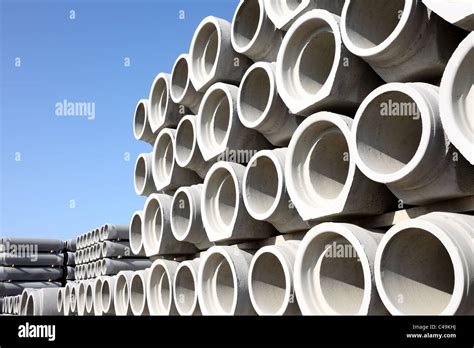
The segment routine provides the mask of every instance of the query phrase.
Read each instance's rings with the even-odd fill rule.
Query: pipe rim
[[[259,249],[251,260],[248,279],[249,279],[249,293],[253,308],[254,308],[258,315],[284,315],[289,306],[293,288],[292,284],[293,280],[292,271],[285,256],[280,249],[274,246],[266,246]],[[285,280],[285,288],[283,300],[280,306],[275,311],[275,309],[271,312],[262,308],[259,302],[256,298],[256,294],[254,288],[254,282],[253,278],[255,265],[259,260],[260,258],[265,256],[265,254],[271,255],[279,261],[279,265],[284,274]]]
[[[196,30],[191,41],[190,52],[189,54],[191,62],[190,76],[193,83],[198,90],[202,87],[215,76],[220,59],[220,54],[222,47],[222,29],[218,19],[212,16],[208,16],[201,21]],[[203,58],[206,59],[207,50],[210,40],[216,40],[217,47],[211,49],[215,52],[213,59],[212,67],[210,69],[205,67],[204,66]],[[198,46],[198,42],[206,42],[204,49]]]
[[[172,278],[170,270],[167,263],[163,260],[156,260],[151,267],[147,278],[146,287],[146,299],[148,304],[148,308],[151,315],[170,315],[173,299]],[[168,287],[167,291],[163,291],[163,286]],[[166,300],[165,296],[169,297]]]
[[[282,1],[265,0],[265,9],[269,17],[276,26],[278,28],[283,28],[289,25],[296,16],[304,9],[309,5],[310,0]]]
[[[134,117],[134,125],[133,129],[134,133],[135,140],[141,140],[143,137],[148,121],[148,99],[140,99],[137,104],[135,108]]]
[[[342,41],[337,17],[326,10],[312,10],[299,17],[291,26],[283,39],[281,47],[278,53],[276,76],[278,91],[281,97],[289,107],[290,111],[297,114],[309,106],[326,98],[330,93],[342,55]],[[304,76],[303,82],[301,76],[303,70],[300,65],[310,62],[302,56],[308,54],[308,50],[314,49],[310,43],[325,46],[323,50],[319,49],[314,51],[309,51],[310,56],[316,52],[331,51],[329,59],[333,61],[327,65],[323,64],[324,59],[320,57],[322,70],[318,76]],[[309,31],[305,26],[309,26],[313,28]],[[324,42],[313,42],[317,39]],[[312,83],[310,87],[307,82]]]
[[[176,309],[181,316],[192,316],[198,307],[198,300],[197,283],[198,275],[195,269],[192,265],[193,260],[189,260],[179,263],[177,268],[175,274],[173,281],[173,297]],[[187,308],[178,300],[179,296],[178,292],[180,287],[178,283],[184,269],[187,269],[191,276],[194,281],[193,288],[194,293],[192,299],[191,304],[186,306]]]
[[[229,86],[224,83],[219,82],[212,85],[205,93],[200,106],[197,118],[197,139],[198,145],[206,161],[215,156],[217,156],[226,150],[226,146],[229,141],[231,131],[233,126],[234,111],[234,100],[231,92]],[[222,119],[224,124],[216,125],[216,118]],[[216,128],[219,128],[218,133]]]
[[[149,153],[141,153],[138,157],[135,163],[134,172],[134,185],[135,193],[140,196],[144,195],[146,187],[148,186],[148,174],[151,170],[150,165]]]
[[[146,289],[147,285],[146,276],[143,271],[136,271],[132,276],[130,284],[129,298],[130,300],[130,306],[133,314],[136,316],[142,315],[145,310],[146,306],[147,298]],[[139,298],[138,299],[134,296],[135,292]],[[139,286],[139,288],[136,287]]]
[[[64,304],[64,288],[60,288],[58,292],[57,293],[56,302],[56,306],[58,313],[62,313],[63,312]],[[22,300],[20,300],[20,303],[22,303]],[[21,309],[21,306],[20,307]]]
[[[420,92],[408,84],[400,83],[388,83],[377,88],[373,91],[364,99],[356,113],[352,127],[351,141],[353,150],[352,152],[358,168],[370,179],[377,182],[387,184],[393,183],[402,180],[415,170],[424,157],[428,150],[434,122],[430,115],[430,108]],[[421,123],[421,136],[416,150],[409,161],[399,169],[385,174],[377,171],[367,165],[365,160],[362,159],[360,152],[359,138],[360,124],[365,112],[373,101],[385,94],[389,94],[394,92],[402,94],[413,100],[419,111]],[[394,116],[385,116],[389,118]]]
[[[171,98],[170,97],[170,75],[165,73],[159,73],[155,78],[151,87],[149,96],[148,113],[148,120],[153,132],[159,129],[165,124]]]
[[[265,13],[264,5],[262,0],[254,0],[250,1],[240,1],[234,13],[231,25],[231,42],[233,47],[236,52],[243,54],[247,52],[255,45],[263,26]],[[251,39],[245,38],[248,42],[242,46],[240,43],[240,39],[237,38],[237,34],[239,26],[239,17],[247,17],[249,13],[247,12],[254,12],[251,10],[256,10],[258,7],[258,22],[253,31]],[[256,4],[257,7],[245,8]]]
[[[212,246],[207,252],[203,254],[198,273],[198,296],[200,307],[204,315],[232,315],[235,311],[237,307],[237,296],[238,292],[237,285],[237,276],[234,264],[226,249],[220,246]],[[232,302],[229,310],[224,309],[219,300],[219,296],[217,295],[215,286],[209,288],[204,290],[205,282],[205,278],[210,278],[210,272],[214,277],[218,277],[218,270],[215,269],[215,263],[220,263],[219,268],[222,264],[222,261],[225,261],[232,275],[233,285]],[[213,283],[213,280],[206,280],[208,282]],[[214,264],[209,265],[210,262],[214,262]],[[216,261],[212,260],[218,257]],[[218,283],[216,279],[214,283]]]
[[[101,288],[101,300],[100,300],[102,307],[102,312],[104,313],[108,313],[111,311],[113,303],[113,297],[114,285],[112,282],[112,277],[105,277],[103,280]]]
[[[85,288],[85,313],[87,313],[89,314],[93,312],[94,293],[95,289],[94,283],[92,281],[88,283]]]
[[[184,241],[189,235],[191,231],[193,225],[193,221],[196,214],[196,209],[195,204],[196,204],[190,191],[190,187],[181,186],[175,193],[171,205],[170,220],[171,230],[176,240],[180,241]],[[185,230],[177,225],[177,220],[178,222],[176,211],[175,213],[176,203],[179,204],[181,199],[182,201],[184,196],[187,202],[184,206],[188,207],[189,212],[187,217],[183,217],[181,214],[179,220],[187,219],[186,226]],[[178,207],[181,212],[183,209]]]
[[[153,255],[157,253],[160,247],[164,224],[165,219],[160,194],[151,194],[148,198],[145,204],[144,211],[143,221],[142,225],[143,237],[142,239],[145,250],[148,256]],[[157,237],[156,224],[156,219],[159,212],[160,226],[160,231],[158,231],[158,235]]]
[[[177,104],[181,103],[188,93],[190,88],[192,85],[190,79],[190,65],[188,60],[190,55],[186,54],[180,54],[176,60],[173,66],[171,74],[170,93],[172,101]],[[183,73],[183,63],[185,66],[185,70],[184,74],[186,75],[184,79],[186,81],[182,87],[183,76],[180,75]],[[183,91],[176,91],[176,85],[178,88]]]
[[[272,106],[272,102],[278,94],[276,84],[276,80],[272,65],[275,63],[257,62],[252,65],[245,73],[242,79],[239,89],[237,103],[238,116],[243,125],[248,128],[255,129],[270,117],[270,110]],[[266,79],[269,85],[269,87],[266,105],[263,111],[258,109],[260,115],[253,119],[249,118],[243,107],[244,103],[246,88],[250,90],[249,94],[252,95],[252,89],[256,87],[261,88],[253,83],[254,75],[263,72]],[[246,84],[250,83],[250,85]]]
[[[120,272],[117,275],[117,279],[115,288],[114,293],[114,303],[117,316],[118,315],[127,315],[130,306],[129,289],[129,285],[127,280],[127,276],[124,273]]]
[[[281,201],[285,184],[284,173],[284,169],[281,165],[276,155],[270,150],[261,150],[254,155],[250,160],[247,166],[243,177],[242,194],[244,204],[250,216],[257,220],[263,221],[269,219],[275,212]],[[274,169],[276,173],[277,181],[276,196],[272,197],[273,203],[267,209],[262,212],[259,212],[254,209],[254,203],[251,204],[250,195],[248,185],[250,172],[258,166],[259,158],[267,158],[273,165],[272,170]],[[273,175],[268,173],[266,175],[268,176]],[[259,176],[257,171],[257,181]],[[256,166],[253,165],[256,161]]]
[[[385,289],[382,277],[382,261],[386,247],[394,237],[401,232],[412,229],[419,229],[433,236],[443,245],[449,256],[453,268],[454,282],[450,300],[442,312],[436,314],[441,315],[454,315],[456,312],[462,300],[464,287],[466,286],[464,275],[463,266],[464,262],[455,244],[446,232],[435,224],[429,221],[424,220],[420,217],[415,219],[407,220],[401,222],[394,226],[385,233],[376,251],[374,265],[375,281],[376,287],[382,301],[389,312],[393,315],[405,315],[409,314],[400,309],[389,297]],[[419,313],[408,313],[412,315],[422,315]]]
[[[197,145],[197,139],[196,122],[197,116],[191,115],[185,115],[179,122],[176,130],[175,139],[174,146],[175,144],[174,154],[175,152],[175,160],[178,165],[183,168],[189,165],[196,151],[198,150]],[[185,130],[191,130],[192,134],[191,149],[188,147],[182,145],[184,141],[181,141],[183,134]],[[186,143],[189,137],[185,137]],[[183,146],[185,149],[183,150]],[[185,152],[183,155],[183,151]]]
[[[157,190],[165,189],[171,183],[175,165],[175,154],[174,150],[175,146],[175,130],[164,128],[158,134],[153,148],[152,157],[152,176]]]
[[[313,315],[317,314],[322,315],[367,315],[373,290],[372,281],[373,273],[371,270],[370,263],[366,254],[364,247],[352,232],[344,224],[334,223],[322,223],[308,231],[297,250],[294,268],[294,285],[295,291],[301,311],[305,315]],[[333,308],[327,301],[320,287],[309,286],[311,282],[309,272],[303,270],[302,268],[308,248],[310,248],[312,243],[319,238],[327,238],[326,241],[331,242],[337,241],[337,235],[346,240],[354,248],[359,260],[363,275],[363,281],[364,285],[362,298],[358,307],[358,311],[354,313],[341,313]],[[327,249],[318,254],[318,260],[325,256]],[[311,287],[311,291],[304,290]],[[317,265],[312,266],[317,267]]]
[[[93,307],[92,307],[94,315],[99,316],[101,316],[103,312],[102,301],[102,290],[103,280],[100,276],[94,280],[95,285],[93,289]]]
[[[402,11],[402,15],[397,24],[390,34],[381,42],[379,44],[369,48],[363,48],[354,44],[350,37],[347,25],[348,15],[348,11],[350,10],[351,0],[347,0],[344,4],[341,16],[341,35],[345,46],[354,54],[364,58],[379,55],[388,49],[400,36],[404,30],[412,14],[416,9],[416,2],[413,0],[404,0],[405,3]]]
[[[130,223],[129,232],[129,241],[131,250],[134,255],[138,255],[142,252],[143,244],[142,234],[143,218],[142,211],[135,211],[132,216]]]
[[[230,163],[223,161],[218,161],[209,170],[205,178],[201,200],[201,207],[202,219],[205,229],[210,241],[231,237],[239,212],[239,205],[241,190],[240,192],[239,181],[234,169]],[[232,215],[229,220],[229,214],[220,211],[223,207],[218,204],[221,198],[221,193],[225,190],[234,189],[231,193],[234,197],[232,210]],[[232,187],[225,182],[230,178]],[[228,216],[223,218],[223,214]]]

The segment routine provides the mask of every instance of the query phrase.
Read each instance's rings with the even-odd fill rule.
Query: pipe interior
[[[176,133],[176,158],[178,162],[183,164],[188,162],[191,158],[196,145],[196,137],[193,126],[191,121],[185,119],[179,126]]]
[[[304,294],[307,305],[313,308],[313,310],[323,314],[330,314],[353,315],[358,313],[361,307],[364,295],[364,272],[355,249],[348,240],[338,234],[331,232],[326,232],[311,241],[306,250],[303,258],[302,265],[303,274],[302,277],[303,287],[306,289]]]
[[[223,228],[230,226],[237,208],[237,193],[234,180],[231,174],[225,168],[218,168],[212,175],[207,186],[205,203],[208,207],[209,217],[212,224],[217,227],[220,226]]]
[[[104,281],[101,288],[101,300],[103,308],[108,309],[110,308],[111,300],[111,290],[110,285],[108,281]]]
[[[90,284],[86,286],[85,297],[86,309],[90,310],[91,307],[93,302],[93,288],[91,284]]]
[[[359,48],[366,49],[375,47],[382,43],[396,28],[400,20],[405,4],[405,0],[359,0],[350,2],[347,11],[345,22],[347,29],[347,34],[352,44]]]
[[[127,284],[126,277],[121,275],[117,278],[116,287],[116,303],[117,309],[123,313],[127,313],[128,295],[128,289]]]
[[[26,314],[27,316],[31,316],[35,314],[34,308],[35,306],[34,302],[34,298],[32,294],[29,294],[28,297],[26,304]]]
[[[140,156],[137,161],[136,167],[135,170],[135,182],[138,192],[142,192],[145,186],[147,173],[146,162],[145,158],[142,156]]]
[[[140,310],[145,302],[145,289],[142,278],[137,274],[135,274],[132,278],[130,292],[130,298],[131,306],[136,310],[134,311]]]
[[[418,108],[414,100],[407,94],[397,91],[390,91],[382,94],[373,99],[367,106],[363,112],[356,129],[356,135],[357,149],[361,160],[369,169],[377,173],[384,174],[391,174],[400,170],[411,161],[419,146],[423,130],[422,125],[422,119]]]
[[[250,165],[247,174],[245,185],[247,206],[249,210],[258,214],[264,214],[269,212],[273,205],[280,189],[280,185],[275,164],[271,159],[265,156],[260,156]]]
[[[201,115],[201,124],[203,128],[203,139],[206,147],[212,149],[222,144],[229,129],[231,123],[230,116],[231,112],[228,98],[224,91],[220,90],[214,90],[205,100]]]
[[[474,74],[472,74],[472,67],[474,60],[474,48],[472,48],[462,60],[459,67],[456,72],[453,86],[451,99],[453,100],[455,112],[454,113],[455,120],[458,124],[457,127],[467,138],[472,140],[474,136]]]
[[[234,41],[238,47],[244,48],[251,42],[256,35],[260,21],[261,12],[260,5],[259,1],[255,0],[256,1],[248,1],[242,2],[237,11],[233,27]]]
[[[261,254],[255,262],[252,271],[250,285],[252,289],[253,298],[256,302],[260,310],[265,314],[275,314],[289,301],[286,295],[287,287],[287,277],[279,259],[274,254],[267,252]]]
[[[158,181],[157,186],[160,184],[166,183],[170,180],[174,163],[174,158],[173,141],[171,137],[168,133],[162,133],[159,139],[154,152],[156,167],[155,166]]]
[[[155,84],[153,90],[150,100],[150,110],[152,114],[157,115],[160,119],[164,119],[165,117],[168,100],[168,93],[167,86],[166,82],[164,78],[160,78]]]
[[[257,122],[264,113],[271,98],[271,83],[268,74],[264,68],[255,68],[247,75],[240,89],[240,109],[241,113],[240,116],[245,120],[249,122]]]
[[[280,1],[273,1],[265,4],[268,6],[279,16],[282,17],[289,16],[292,12],[296,10],[299,5],[301,4],[302,0],[284,0]]]
[[[188,85],[189,77],[188,64],[186,58],[182,57],[176,62],[175,67],[172,73],[171,81],[172,95],[176,97],[177,99],[181,99],[184,95],[186,91]]]
[[[235,302],[235,296],[234,292],[236,285],[234,281],[233,272],[228,262],[224,256],[220,254],[211,254],[204,265],[202,277],[203,281],[203,291],[206,298],[207,305],[214,314],[232,314],[232,310]]]
[[[153,218],[152,230],[151,234],[155,237],[156,241],[160,241],[161,239],[162,228],[163,222],[163,218],[160,204],[156,201],[156,209]]]
[[[195,305],[196,301],[195,280],[190,268],[186,266],[183,266],[178,269],[176,276],[175,285],[175,291],[176,297],[175,301],[177,305],[183,313],[191,313]]]
[[[206,23],[201,29],[194,42],[193,64],[197,67],[197,74],[199,79],[205,79],[211,72],[216,62],[219,48],[219,37],[217,29],[213,23]]]
[[[130,244],[132,249],[136,251],[139,251],[142,245],[142,223],[141,216],[138,214],[134,214],[131,222],[130,229]]]
[[[164,267],[160,265],[154,268],[150,276],[150,292],[149,297],[155,301],[158,312],[162,314],[166,314],[170,311],[171,295],[171,288],[168,276]]]
[[[172,211],[172,217],[171,221],[173,225],[173,231],[179,236],[184,238],[187,232],[190,227],[191,221],[191,212],[190,201],[188,196],[185,191],[181,191],[177,193],[177,194],[173,202]]]
[[[455,278],[453,264],[448,252],[440,240],[427,231],[419,228],[411,228],[402,231],[393,236],[384,248],[381,259],[381,275],[383,288],[390,302],[401,312],[405,314],[412,314],[435,315],[441,313],[446,307],[450,301],[453,293]]]

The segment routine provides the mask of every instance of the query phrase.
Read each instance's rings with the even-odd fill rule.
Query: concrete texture
[[[193,113],[197,113],[203,96],[202,93],[197,92],[190,79],[190,68],[191,62],[188,54],[180,54],[176,60],[172,70],[170,92],[171,97],[174,103],[188,107]]]
[[[174,304],[179,315],[184,316],[194,316],[201,315],[201,311],[199,305],[197,292],[198,284],[198,274],[200,263],[200,257],[192,260],[188,260],[180,262],[175,272],[175,275],[173,281],[173,296]]]
[[[134,187],[136,195],[144,196],[148,196],[153,193],[157,192],[152,173],[152,153],[143,153],[138,156],[135,164],[134,177]]]
[[[151,315],[176,315],[177,311],[173,299],[173,291],[172,287],[178,262],[170,260],[159,259],[154,261],[149,271],[146,286],[146,300],[150,316]]]
[[[448,22],[455,25],[468,31],[474,31],[474,5],[471,0],[423,0],[423,3],[431,10]]]

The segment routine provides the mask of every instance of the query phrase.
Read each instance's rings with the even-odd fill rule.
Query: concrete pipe
[[[34,290],[26,287],[22,292],[20,296],[20,306],[19,315],[23,315],[22,316],[26,315],[26,309],[28,297],[30,292]],[[10,301],[10,297],[5,298],[9,301]],[[4,312],[8,312],[7,308]],[[9,302],[6,302],[6,304],[9,304]]]
[[[67,283],[64,288],[64,303],[63,307],[64,309],[64,314],[65,316],[69,316],[72,313],[71,308],[72,296],[71,298],[72,288],[74,287],[73,283]]]
[[[151,88],[149,98],[149,110],[148,119],[151,129],[155,134],[165,127],[176,127],[180,118],[188,113],[186,107],[176,104],[172,101],[170,92],[171,76],[170,74],[161,73],[156,76]]]
[[[93,244],[96,244],[100,242],[100,236],[101,232],[99,228],[97,228],[94,230],[93,237]]]
[[[229,162],[219,161],[213,165],[205,179],[201,202],[202,221],[208,237],[211,242],[221,242],[232,243],[245,240],[260,239],[268,238],[276,233],[272,225],[266,222],[258,221],[251,217],[244,206],[242,194],[243,179],[245,167],[239,164]]]
[[[356,166],[354,151],[350,147],[352,119],[342,115],[326,112],[320,112],[309,117],[302,123],[295,133],[290,143],[285,166],[285,176],[288,192],[296,209],[303,220],[325,220],[336,217],[341,218],[381,214],[391,208],[395,199],[387,188],[367,178]]]
[[[62,240],[51,239],[37,238],[31,238],[9,237],[0,237],[0,252],[10,252],[13,250],[24,250],[33,249],[37,252],[62,252],[65,247],[65,242]]]
[[[40,316],[41,314],[41,296],[39,292],[39,290],[34,290],[28,294],[28,297],[26,305],[26,311],[25,315],[28,316]]]
[[[200,185],[184,186],[178,189],[173,196],[170,218],[171,224],[171,230],[176,240],[191,243],[196,246],[197,249],[202,250],[208,249],[212,245],[209,241],[201,217],[201,199],[203,186],[201,183]]]
[[[83,251],[84,250],[80,249],[76,252],[75,257],[75,264],[76,266],[81,264],[82,263],[82,259]]]
[[[134,136],[136,140],[146,142],[152,145],[155,141],[156,135],[152,130],[149,121],[149,99],[140,99],[137,104],[134,115],[134,121],[133,126]]]
[[[102,225],[99,230],[100,230],[100,237],[99,241],[101,242],[104,241],[105,234],[104,231],[105,225]]]
[[[85,291],[85,298],[84,315],[89,316],[94,315],[94,302],[95,296],[94,298],[96,283],[96,279],[100,279],[98,278],[97,278],[93,280],[86,284]]]
[[[64,273],[62,268],[40,267],[10,267],[0,266],[0,281],[47,281],[58,280],[62,278]]]
[[[474,31],[474,8],[473,4],[471,0],[454,0],[449,1],[441,0],[423,0],[423,3],[431,10],[448,22],[455,25],[468,31]]]
[[[176,315],[177,311],[173,299],[173,291],[172,287],[177,267],[179,263],[171,260],[157,259],[159,260],[154,261],[149,271],[146,286],[146,300],[150,315]]]
[[[130,245],[129,241],[121,242],[119,242],[103,241],[100,247],[101,249],[101,254],[103,258],[122,257],[124,257],[133,256],[130,249]]]
[[[203,94],[196,91],[191,81],[190,74],[190,59],[188,53],[179,55],[174,64],[171,75],[171,81],[170,92],[171,98],[174,103],[188,107],[193,113],[197,114],[203,95]]]
[[[66,280],[74,280],[75,278],[75,267],[66,266],[65,271],[64,270]]]
[[[456,150],[450,143],[443,130],[438,109],[438,88],[432,85],[421,83],[411,83],[407,84],[391,83],[374,90],[361,105],[354,120],[351,146],[358,166],[365,175],[376,182],[383,183],[405,204],[416,205],[457,198],[474,194],[474,169],[463,157],[456,154]]]
[[[57,295],[61,288],[57,287],[55,288],[43,288],[38,290],[40,297],[40,308],[41,308],[40,312],[42,316],[57,316],[60,314],[57,309]]]
[[[282,99],[293,114],[308,116],[315,112],[322,111],[332,111],[353,114],[366,95],[375,88],[383,83],[379,76],[361,59],[352,54],[345,46],[342,41],[339,25],[339,17],[323,10],[313,10],[300,17],[289,30],[284,39],[278,56],[276,74],[277,87]]]
[[[157,191],[153,178],[152,173],[152,153],[143,153],[138,156],[135,164],[134,175],[134,187],[136,195],[144,196],[148,196],[152,193],[158,192]]]
[[[88,247],[84,248],[86,249],[82,249],[84,250],[83,261],[84,264],[88,263],[90,260],[90,248]]]
[[[197,259],[180,262],[176,270],[173,282],[173,297],[175,306],[178,313],[182,316],[202,315],[199,307],[197,291],[197,281],[200,262],[200,258]]]
[[[175,255],[184,254],[188,254],[196,252],[196,248],[190,243],[178,241],[172,234],[170,221],[172,197],[165,194],[151,194],[145,203],[143,225],[142,229],[143,233],[143,242],[146,256],[174,254]]]
[[[90,247],[93,243],[93,231],[89,231],[86,236],[86,247]]]
[[[77,249],[76,239],[74,238],[65,241],[65,249],[68,251],[75,252]]]
[[[116,283],[114,294],[114,304],[117,317],[118,316],[129,316],[133,314],[131,309],[130,302],[130,290],[131,282],[134,272],[132,271],[122,271],[117,274],[117,278]]]
[[[111,316],[115,315],[114,298],[113,299],[117,277],[115,276],[107,276],[103,278],[101,289],[101,298],[102,312],[104,316]]]
[[[174,151],[176,164],[181,167],[189,169],[197,173],[202,178],[204,178],[213,162],[204,160],[200,149],[197,144],[197,116],[189,115],[185,115],[180,121],[177,127],[176,134],[175,133]]]
[[[375,263],[375,281],[382,300],[389,312],[393,315],[470,315],[474,314],[474,298],[473,294],[474,276],[474,252],[473,248],[474,232],[474,216],[448,213],[431,213],[415,219],[403,221],[392,227],[383,237],[376,254]]]
[[[167,128],[164,128],[158,135],[153,149],[152,158],[152,164],[151,168],[153,180],[158,191],[173,191],[183,185],[196,184],[202,182],[202,179],[193,171],[176,165],[175,156],[175,140],[176,130]]]
[[[249,270],[248,278],[250,299],[255,310],[260,315],[301,315],[295,296],[293,285],[293,271],[296,252],[300,242],[296,241],[287,241],[279,245],[266,246],[258,250],[252,259]]]
[[[266,139],[263,135],[254,130],[245,127],[241,122],[238,116],[237,107],[238,87],[223,83],[216,83],[207,90],[202,101],[197,121],[197,141],[203,157],[205,161],[225,160],[229,160],[234,162],[247,163],[251,156],[256,151],[273,147]]]
[[[147,288],[148,278],[150,273],[150,269],[147,269],[134,272],[131,279],[129,296],[130,302],[130,307],[132,312],[134,316],[147,316],[150,314],[148,309],[146,289]]]
[[[202,315],[254,315],[255,313],[250,300],[248,289],[248,272],[252,257],[252,253],[247,251],[241,250],[234,246],[213,246],[203,254],[198,274],[198,297]]]
[[[433,14],[423,5],[421,0],[371,0],[361,1],[347,0],[344,5],[341,22],[342,41],[351,52],[367,61],[376,72],[387,82],[397,82],[420,81],[433,82],[440,78],[451,55],[461,38],[456,28],[442,20],[438,16]]]
[[[72,252],[68,251],[66,254],[67,256],[66,265],[69,266],[74,266],[75,264],[75,260],[76,252]]]
[[[87,285],[92,281],[89,280],[84,280],[80,282],[79,283],[77,291],[77,312],[79,316],[84,316],[85,311],[86,295],[86,289]]]
[[[126,224],[120,224],[116,225],[110,224],[105,224],[103,227],[103,237],[102,235],[103,240],[127,240],[129,235],[129,229],[128,231],[129,226]]]
[[[48,287],[56,287],[61,286],[60,282],[35,281],[33,282],[14,281],[16,282],[0,282],[0,293],[4,296],[13,296],[20,295],[25,288],[29,288],[36,289]]]
[[[145,256],[145,252],[143,244],[142,228],[143,224],[142,220],[143,218],[143,211],[135,211],[132,216],[130,224],[129,231],[130,235],[129,236],[130,248],[133,255],[141,256]]]
[[[304,315],[380,315],[387,314],[377,292],[374,280],[374,262],[377,246],[383,233],[372,232],[354,225],[342,223],[323,223],[310,230],[303,239],[297,251],[294,267],[294,287],[299,306]]]
[[[271,63],[259,62],[252,65],[245,74],[239,89],[237,104],[238,115],[241,122],[245,127],[256,130],[264,135],[270,143],[276,146],[287,146],[292,135],[303,119],[298,116],[290,114],[288,109],[279,95],[276,85],[276,63]]]
[[[190,77],[193,84],[198,92],[204,92],[213,84],[220,81],[230,83],[239,83],[245,71],[251,64],[251,60],[244,56],[234,51],[231,41],[231,24],[225,20],[211,16],[202,20],[195,32],[190,47]]]
[[[265,0],[264,2],[266,11],[269,17],[277,28],[283,30],[287,31],[294,22],[301,16],[307,12],[316,9],[321,9],[326,10],[340,16],[340,14],[345,0]]]
[[[440,113],[443,126],[450,140],[468,161],[474,166],[474,77],[472,65],[474,60],[474,33],[470,33],[462,42],[455,51],[449,61],[443,76],[440,89]]]
[[[57,291],[56,304],[56,309],[60,316],[61,315],[66,315],[65,312],[65,305],[64,307],[65,302],[65,298],[64,294],[65,292],[65,288],[60,288],[58,292]]]
[[[103,314],[102,299],[102,292],[103,278],[99,277],[95,279],[94,278],[93,282],[92,305],[92,309],[90,312],[95,316],[100,316]]]
[[[64,263],[64,254],[55,254],[37,253],[32,250],[28,256],[20,256],[15,253],[0,253],[0,265],[7,266],[13,266],[17,267],[22,266],[28,266],[39,267],[43,266],[47,267],[58,266],[62,266]]]
[[[76,315],[78,314],[77,310],[78,294],[77,296],[78,291],[79,283],[76,283],[72,285],[70,289],[69,304],[69,315],[73,314]]]
[[[123,260],[103,259],[102,262],[102,275],[114,275],[121,271],[126,270],[133,270],[131,271],[143,269],[148,267],[152,264],[148,259],[142,258],[137,259],[121,259]]]
[[[269,222],[281,233],[288,233],[298,231],[307,230],[311,227],[307,222],[303,221],[291,202],[287,191],[284,172],[285,161],[287,156],[288,151],[287,147],[273,150],[263,150],[256,153],[252,158],[246,168],[243,179],[243,199],[247,212],[256,220]]]
[[[81,249],[82,247],[82,242],[83,236],[82,234],[76,237],[76,244],[78,249]]]
[[[237,52],[245,55],[254,61],[265,61],[270,62],[275,61],[283,38],[283,32],[276,29],[274,24],[267,15],[263,0],[244,0],[239,3],[234,14],[231,30],[231,41],[233,49]]]

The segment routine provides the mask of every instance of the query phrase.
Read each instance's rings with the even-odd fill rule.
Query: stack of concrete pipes
[[[66,244],[63,240],[23,238],[9,238],[5,237],[0,239],[0,297],[5,296],[14,296],[22,294],[24,288],[41,288],[60,287],[71,272],[72,268],[66,266],[67,263]],[[8,307],[10,314],[13,310],[13,305]],[[11,303],[17,303],[11,299],[4,302]]]
[[[117,274],[118,270],[133,269],[138,265],[148,262],[141,257],[133,254],[130,248],[129,239],[129,225],[120,225],[106,224],[93,230],[77,237],[76,242],[78,249],[76,253],[76,280],[92,279],[101,276]]]
[[[170,74],[159,73],[153,82],[148,99],[139,100],[134,115],[134,137],[153,146],[152,152],[139,155],[135,168],[135,191],[148,197],[142,211],[135,212],[130,223],[130,243],[135,252],[158,258],[149,269],[120,278],[123,313],[138,315],[203,315],[390,314],[474,314],[474,216],[439,212],[400,222],[389,229],[373,230],[350,222],[410,206],[420,206],[474,195],[474,33],[473,8],[454,2],[438,7],[435,1],[395,0],[354,1],[330,0],[284,1],[244,0],[238,4],[232,23],[213,17],[204,18],[195,32],[188,54],[179,55]]]

